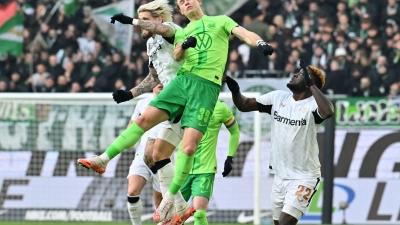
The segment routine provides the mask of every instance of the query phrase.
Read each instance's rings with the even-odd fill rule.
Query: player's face
[[[153,88],[153,93],[156,95],[158,95],[161,91],[163,88],[163,84],[159,83],[161,84],[159,84]]]
[[[292,78],[287,85],[287,86],[290,90],[298,92],[300,91],[304,91],[306,88],[305,82],[304,81],[303,70],[300,70],[298,73],[294,74]]]
[[[138,17],[139,19],[140,20],[160,22],[160,23],[162,22],[162,18],[160,17],[153,17],[151,13],[152,12],[145,11],[144,12],[140,12]],[[141,29],[141,37],[146,40],[153,36],[153,33],[149,32],[149,31],[142,28]]]
[[[181,14],[185,15],[186,16],[201,9],[202,0],[177,0],[177,3],[179,7]]]

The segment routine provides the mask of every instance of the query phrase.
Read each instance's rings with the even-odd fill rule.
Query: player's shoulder
[[[276,90],[269,92],[261,96],[272,96],[277,97],[286,96],[290,94],[290,92],[281,90]]]
[[[227,107],[226,103],[223,102],[219,100],[216,102],[215,109],[213,110],[220,110],[226,107]]]
[[[161,24],[167,25],[175,29],[175,30],[180,29],[181,29],[181,27],[173,22],[164,22]]]

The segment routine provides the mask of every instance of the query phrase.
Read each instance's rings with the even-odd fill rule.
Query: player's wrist
[[[139,21],[138,19],[132,19],[132,20],[131,24],[135,26],[137,26],[137,25]]]

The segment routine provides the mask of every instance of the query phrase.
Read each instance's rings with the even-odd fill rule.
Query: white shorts
[[[176,123],[172,123],[172,121],[165,121],[156,126],[160,126],[156,134],[152,131],[149,135],[149,138],[155,138],[153,139],[159,138],[170,143],[176,147],[178,146],[181,141],[183,137],[184,130],[181,127],[181,122]]]
[[[273,213],[273,220],[279,220],[280,215],[285,204],[293,207],[299,210],[303,215],[306,210],[319,186],[320,178],[300,179],[283,179],[275,175],[271,196]],[[291,215],[291,212],[284,212],[287,213]],[[291,216],[298,217],[293,215]]]
[[[134,160],[133,160],[129,170],[129,174],[128,174],[127,178],[132,175],[137,175],[141,176],[147,180],[148,181],[150,181],[151,178],[153,182],[153,190],[158,191],[156,192],[161,192],[159,183],[158,176],[153,174],[152,172],[145,163],[143,159],[143,154],[142,152],[140,153],[136,153],[135,156]]]

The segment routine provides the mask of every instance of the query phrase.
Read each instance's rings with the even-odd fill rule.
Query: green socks
[[[194,155],[190,156],[186,155],[183,152],[179,154],[179,156],[176,161],[175,170],[175,175],[173,179],[172,183],[169,189],[169,192],[174,195],[178,192],[190,172],[192,168],[194,159]]]
[[[107,148],[105,152],[109,157],[111,159],[113,159],[116,155],[120,154],[123,150],[132,146],[138,142],[141,137],[144,133],[144,130],[138,126],[135,122],[133,122],[130,127],[126,129],[123,133],[119,135],[117,139]]]
[[[204,210],[196,210],[196,212],[194,214],[194,225],[208,225],[208,223],[206,215],[206,211]]]

